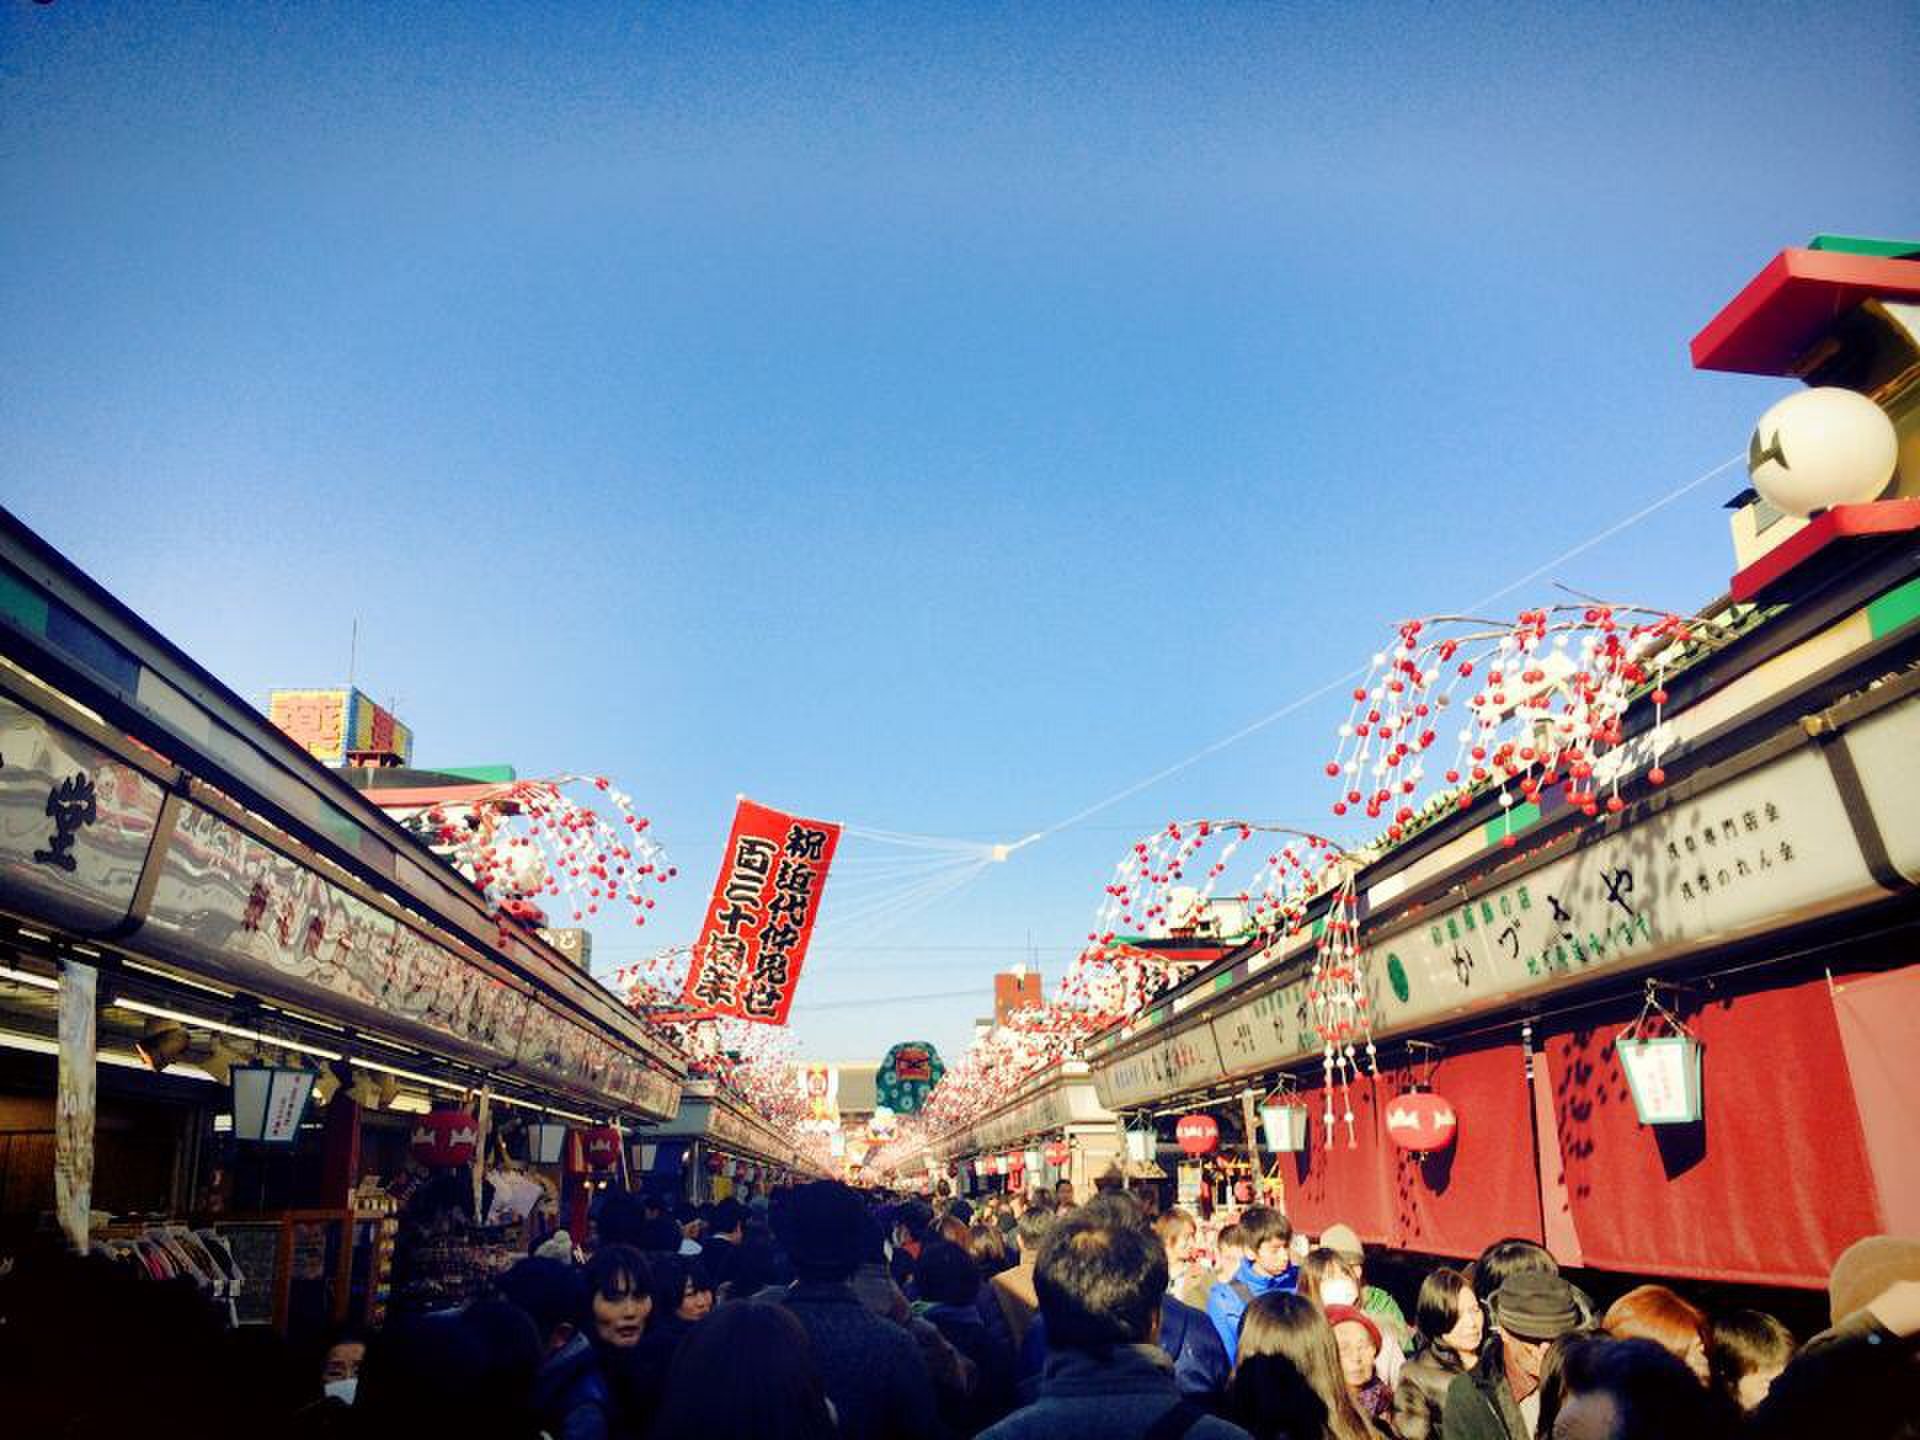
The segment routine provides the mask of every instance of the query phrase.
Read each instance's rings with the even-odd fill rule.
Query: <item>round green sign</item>
[[[934,1046],[928,1042],[902,1042],[889,1049],[876,1074],[876,1098],[879,1105],[902,1115],[917,1113],[924,1105],[928,1096],[944,1075],[944,1066]]]

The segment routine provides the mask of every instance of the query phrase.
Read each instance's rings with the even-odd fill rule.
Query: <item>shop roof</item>
[[[1693,364],[1700,369],[1780,376],[1792,375],[1795,364],[1842,314],[1870,298],[1920,299],[1920,260],[1884,252],[1905,242],[1872,242],[1884,248],[1877,254],[1823,248],[1783,250],[1693,338],[1690,348]],[[1817,242],[1837,243],[1839,237],[1822,237]],[[1907,254],[1920,252],[1917,245],[1907,247]]]

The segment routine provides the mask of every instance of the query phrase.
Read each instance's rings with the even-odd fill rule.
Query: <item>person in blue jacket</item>
[[[1231,1362],[1237,1352],[1240,1328],[1246,1308],[1256,1296],[1272,1292],[1295,1293],[1299,1275],[1291,1253],[1292,1225],[1284,1214],[1270,1207],[1252,1206],[1238,1220],[1249,1251],[1230,1280],[1214,1284],[1208,1295],[1207,1312]]]

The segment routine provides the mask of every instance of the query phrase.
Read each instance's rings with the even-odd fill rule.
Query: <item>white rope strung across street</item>
[[[1366,673],[1368,667],[1362,665],[1331,680],[1219,740],[1133,784],[1005,848],[1008,855],[1079,824],[1289,716],[1314,701],[1348,685]],[[1745,454],[1736,454],[1631,514],[1600,531],[1525,574],[1463,608],[1471,612],[1507,594],[1634,525],[1745,461]]]
[[[843,836],[910,853],[844,857],[835,863],[865,867],[830,887],[821,921],[823,949],[885,931],[970,884],[994,864],[1004,862],[1015,853],[1069,830],[1293,715],[1368,673],[1364,664],[1329,679],[1200,749],[1014,842],[994,844],[853,825],[843,826]],[[1628,529],[1741,464],[1744,457],[1736,454],[1463,608],[1474,612]],[[836,906],[834,899],[854,891],[849,904]]]

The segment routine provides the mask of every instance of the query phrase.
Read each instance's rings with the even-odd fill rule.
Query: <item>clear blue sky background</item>
[[[736,793],[863,826],[1012,840],[1116,791],[1364,661],[1393,619],[1466,604],[1734,455],[1782,382],[1692,372],[1684,343],[1776,251],[1818,232],[1920,233],[1920,9],[1912,5],[1326,6],[200,6],[3,0],[0,27],[0,494],[15,511],[242,693],[343,679],[352,617],[362,618],[358,678],[417,728],[421,763],[513,762],[524,775],[601,768],[631,787],[686,871],[646,932],[608,929],[601,953],[692,936]],[[1035,945],[1051,976],[1083,936],[1113,862],[1140,829],[1203,813],[1317,823],[1336,703],[1313,706],[1040,846],[892,931],[830,929],[806,971],[798,1031],[813,1054],[866,1055],[912,1035],[958,1047],[996,969]],[[1719,592],[1732,565],[1721,511],[1736,473],[1551,573],[1617,599],[1689,607]],[[980,1001],[857,1002],[978,988]],[[1550,595],[1546,577],[1503,599],[1503,614]]]

